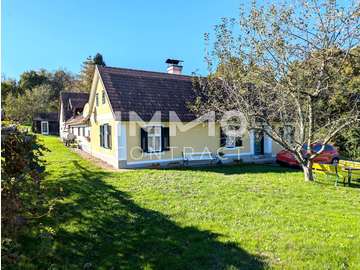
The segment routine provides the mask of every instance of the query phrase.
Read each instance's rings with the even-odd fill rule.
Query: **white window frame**
[[[235,136],[227,135],[226,136],[226,140],[225,147],[228,148],[236,148],[236,138]]]
[[[47,121],[41,121],[41,134],[48,135],[49,133],[49,122]],[[47,128],[45,129],[48,131],[44,132],[43,129],[43,124],[46,124]]]
[[[162,133],[161,135],[162,126],[160,125],[153,125],[151,126],[147,126],[146,130],[147,132],[148,145],[147,145],[149,154],[150,153],[157,153],[162,151]],[[158,148],[156,148],[156,138],[159,138],[159,144]],[[153,130],[154,132],[152,133],[149,131]]]

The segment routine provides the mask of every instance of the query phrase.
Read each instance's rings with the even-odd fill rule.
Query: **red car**
[[[337,150],[334,146],[330,145],[325,145],[325,148],[321,154],[317,156],[314,160],[314,162],[321,163],[327,163],[329,164],[334,163],[339,161],[339,155]],[[295,166],[299,166],[299,164],[294,155],[290,152],[286,150],[282,150],[277,154],[276,159],[277,163],[281,165]],[[319,144],[314,144],[316,145],[312,145],[313,152],[314,151],[319,151],[323,145]],[[305,154],[307,145],[303,145],[303,153]]]

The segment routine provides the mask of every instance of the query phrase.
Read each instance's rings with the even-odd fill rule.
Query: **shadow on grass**
[[[167,170],[175,170],[182,171],[180,170],[193,171],[199,171],[212,172],[227,175],[240,174],[249,173],[253,174],[260,173],[280,173],[297,172],[302,171],[296,168],[284,167],[273,164],[247,164],[243,164],[235,165],[223,165],[194,167],[174,168],[170,168]]]
[[[181,227],[159,212],[143,208],[134,203],[127,194],[118,190],[104,182],[104,177],[112,177],[113,173],[98,171],[91,171],[82,166],[76,161],[72,161],[76,168],[73,172],[66,172],[57,180],[53,182],[51,188],[57,191],[61,186],[63,190],[65,201],[56,207],[55,218],[45,220],[43,224],[54,227],[56,232],[46,254],[40,254],[38,240],[31,238],[27,240],[29,254],[25,254],[31,259],[31,264],[38,269],[48,268],[51,264],[59,269],[82,269],[88,267],[92,269],[211,269],[266,269],[266,264],[262,258],[250,254],[234,243],[223,243],[217,240],[218,235],[208,231],[202,231],[194,227]],[[121,182],[121,174],[115,175]]]

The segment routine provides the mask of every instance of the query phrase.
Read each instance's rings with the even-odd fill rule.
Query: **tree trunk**
[[[313,162],[310,160],[308,161],[302,165],[302,168],[304,173],[304,177],[305,181],[314,181],[314,179],[312,169]]]

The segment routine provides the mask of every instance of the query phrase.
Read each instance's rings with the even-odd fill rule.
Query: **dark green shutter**
[[[221,128],[220,126],[220,147],[224,147],[226,144],[226,136],[222,129]]]
[[[235,145],[236,147],[240,147],[243,146],[242,138],[240,137],[236,137]]]
[[[170,142],[169,127],[162,127],[161,130],[161,139],[162,149],[160,150],[165,151],[169,151],[170,149]]]
[[[103,147],[104,147],[104,143],[103,136],[104,126],[102,125],[100,125],[100,146]]]
[[[145,153],[148,152],[148,139],[147,132],[143,129],[141,127],[141,148]]]
[[[108,131],[107,130],[108,140],[108,148],[111,149],[112,147],[112,138],[111,129],[111,125],[107,125]]]

